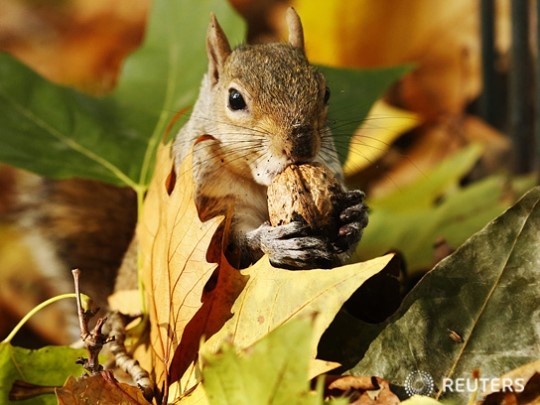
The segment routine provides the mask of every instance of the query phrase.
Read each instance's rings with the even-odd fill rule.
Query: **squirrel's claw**
[[[340,204],[345,207],[341,212],[339,216],[341,223],[341,225],[338,231],[337,238],[334,244],[336,248],[345,251],[352,250],[360,240],[364,229],[368,223],[368,208],[364,203],[364,193],[359,190],[354,190],[346,193],[343,198]]]
[[[354,221],[365,222],[364,227],[367,225],[367,208],[364,204],[364,198],[365,196],[363,192],[359,190],[354,190],[346,193],[343,198],[340,204],[345,207],[340,213],[339,218],[342,223],[349,223]]]
[[[267,222],[260,227],[261,239],[261,243],[265,244],[266,242],[270,242],[274,240],[286,240],[298,237],[307,236],[309,235],[309,228],[305,222],[301,220],[297,220],[286,224],[274,227]]]
[[[358,222],[354,222],[345,225],[340,228],[338,232],[338,237],[333,244],[337,252],[347,252],[354,249],[355,245],[360,241],[363,231],[363,226]]]

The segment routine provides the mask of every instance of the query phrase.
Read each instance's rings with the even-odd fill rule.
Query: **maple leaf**
[[[315,357],[317,344],[320,338],[346,300],[367,280],[382,270],[391,258],[391,254],[365,262],[347,265],[329,270],[323,269],[289,271],[273,267],[266,256],[247,269],[241,270],[240,274],[248,277],[246,284],[232,306],[231,311],[234,315],[225,323],[218,333],[211,337],[205,345],[206,349],[217,348],[225,341],[229,341],[239,348],[246,348],[279,326],[296,317],[313,313],[318,313],[314,327],[314,337],[311,345],[313,358]]]

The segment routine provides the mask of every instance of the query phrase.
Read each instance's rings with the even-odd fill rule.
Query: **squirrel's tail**
[[[54,281],[59,293],[73,292],[71,270],[75,268],[81,269],[81,291],[91,297],[99,307],[106,308],[107,297],[113,290],[117,273],[123,257],[133,236],[137,218],[135,193],[130,188],[121,188],[94,181],[78,179],[54,181],[27,174],[17,181],[17,199],[15,215],[24,232],[27,241],[44,275]]]

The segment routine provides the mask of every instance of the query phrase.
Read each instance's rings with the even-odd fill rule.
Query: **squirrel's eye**
[[[323,97],[324,104],[327,104],[330,98],[330,90],[327,86],[325,89],[324,98]]]
[[[237,90],[233,88],[232,87],[229,91],[228,105],[230,109],[234,111],[238,110],[242,110],[246,108],[246,104],[244,99],[240,92]]]

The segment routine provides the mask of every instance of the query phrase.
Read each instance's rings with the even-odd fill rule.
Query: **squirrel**
[[[289,32],[288,43],[271,43],[240,46],[232,50],[227,38],[215,16],[211,16],[207,37],[208,70],[202,81],[199,95],[189,119],[177,135],[173,148],[177,168],[193,146],[193,163],[196,188],[196,202],[202,220],[233,211],[230,250],[239,250],[240,267],[247,266],[267,253],[273,266],[290,269],[329,268],[344,264],[359,241],[368,220],[363,191],[357,190],[347,191],[336,205],[343,208],[339,216],[341,223],[336,235],[317,235],[301,220],[274,227],[268,223],[267,189],[274,177],[289,165],[315,162],[327,166],[342,181],[343,175],[332,134],[327,122],[328,105],[330,94],[324,76],[306,59],[302,24],[296,11],[291,7],[286,15]],[[197,143],[201,135],[210,135],[212,139]]]
[[[287,43],[270,43],[239,46],[233,50],[217,19],[212,14],[207,34],[208,71],[203,78],[199,95],[189,119],[177,134],[172,148],[177,168],[192,149],[196,203],[202,220],[233,211],[229,251],[240,251],[240,268],[248,266],[266,253],[274,266],[287,269],[331,268],[346,262],[360,239],[368,220],[363,191],[357,190],[346,191],[338,205],[342,207],[337,235],[319,235],[300,220],[273,227],[268,223],[267,188],[273,178],[289,165],[314,162],[328,166],[343,183],[343,175],[331,131],[326,123],[330,93],[324,77],[306,58],[302,25],[296,12],[291,7],[287,13],[289,36]],[[47,269],[62,281],[62,292],[71,291],[70,269],[80,267],[83,271],[83,285],[100,307],[107,307],[106,298],[114,290],[132,288],[136,276],[126,277],[117,274],[123,255],[134,257],[131,251],[135,244],[130,244],[136,221],[136,203],[134,193],[128,190],[84,180],[38,181],[34,179],[23,188],[24,206],[27,213],[23,222],[33,235],[53,246],[43,257],[49,256],[56,247],[56,259],[42,260],[44,268],[56,261],[58,269]],[[209,135],[208,140],[196,142],[201,135]],[[77,233],[82,228],[83,239]]]

